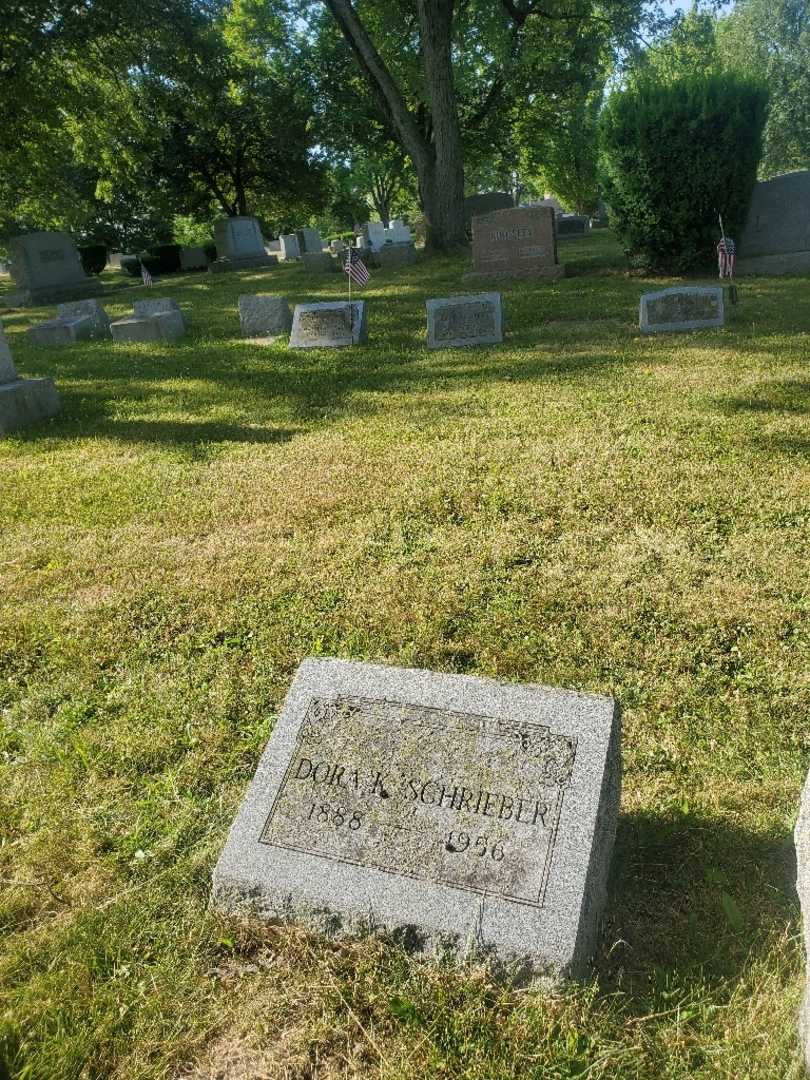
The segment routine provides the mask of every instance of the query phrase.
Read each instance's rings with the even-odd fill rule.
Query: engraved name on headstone
[[[639,325],[642,332],[653,333],[719,327],[724,326],[724,300],[722,287],[694,287],[674,287],[656,292],[643,294],[640,301]]]
[[[557,258],[554,210],[546,207],[519,207],[499,210],[472,218],[473,244],[473,271],[464,275],[463,280],[470,281],[492,278],[535,276],[557,279],[564,271]]]
[[[496,343],[503,341],[501,299],[499,293],[485,293],[469,296],[463,296],[427,301],[428,341],[428,348],[458,347]]]
[[[410,929],[425,949],[432,943],[497,955],[539,975],[579,975],[595,944],[615,826],[620,782],[618,709],[611,699],[535,686],[511,686],[490,680],[330,660],[304,661],[216,866],[212,896],[219,907],[232,910],[252,909],[265,917],[300,919],[340,934],[380,926],[392,931]]]
[[[301,304],[295,306],[289,346],[293,348],[336,347],[345,347],[365,341],[367,337],[367,329],[365,301],[340,301],[323,303]]]

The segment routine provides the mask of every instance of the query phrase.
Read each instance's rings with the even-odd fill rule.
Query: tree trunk
[[[426,244],[431,249],[449,249],[466,243],[463,210],[463,163],[451,59],[451,47],[454,0],[417,0],[422,44],[422,57],[431,110],[431,142],[426,141],[404,98],[358,16],[350,0],[323,0],[333,15],[401,143],[414,165],[426,222]]]
[[[421,37],[423,61],[432,119],[432,146],[426,169],[416,164],[426,223],[426,243],[429,248],[446,249],[464,245],[466,240],[463,206],[464,192],[464,175],[457,107],[454,90],[451,54],[452,29],[455,0],[417,0]]]

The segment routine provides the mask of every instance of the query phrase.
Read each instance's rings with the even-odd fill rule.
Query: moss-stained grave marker
[[[222,910],[251,911],[265,918],[301,921],[335,935],[384,928],[416,948],[448,947],[459,954],[493,957],[527,975],[560,977],[582,975],[595,943],[614,836],[620,788],[619,710],[613,699],[531,685],[509,685],[485,679],[332,660],[308,660],[301,664],[214,872],[213,903]]]

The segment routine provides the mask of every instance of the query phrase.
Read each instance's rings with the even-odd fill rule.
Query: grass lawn
[[[149,293],[179,300],[191,332],[174,346],[80,343],[61,352],[30,349],[22,331],[53,309],[9,313],[2,318],[20,373],[53,375],[64,399],[62,416],[0,443],[0,1073],[27,1080],[106,1077],[253,1080],[588,1078],[779,1080],[796,1074],[795,1029],[803,972],[789,838],[810,753],[810,528],[810,278],[749,279],[724,330],[642,338],[637,328],[639,294],[662,283],[627,277],[608,234],[560,244],[570,274],[557,284],[504,284],[506,343],[495,348],[426,351],[424,300],[464,292],[462,258],[373,273],[368,289],[370,343],[350,350],[293,351],[239,340],[238,293],[281,292],[293,302],[341,297],[343,276],[309,277],[300,269],[166,279]],[[242,925],[207,912],[210,874],[296,666],[307,655],[333,655],[615,694],[623,706],[623,803],[604,938],[591,984],[553,995],[495,984],[484,970],[416,959],[376,939],[336,945],[298,930]],[[106,309],[118,318],[145,289],[110,294]]]

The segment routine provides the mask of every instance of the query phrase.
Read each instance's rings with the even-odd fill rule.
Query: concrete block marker
[[[503,328],[501,298],[500,293],[482,293],[427,301],[427,344],[429,348],[460,347],[499,343],[503,341]]]
[[[76,318],[57,318],[43,321],[29,328],[26,332],[29,341],[38,347],[51,348],[68,346],[79,340],[90,338],[93,334],[94,326],[92,318],[88,316],[81,316]]]
[[[640,302],[639,327],[645,333],[667,332],[720,327],[724,326],[724,303],[722,287],[675,287],[642,295]]]
[[[265,294],[243,295],[238,298],[241,334],[246,337],[275,337],[289,332],[291,325],[291,312],[285,297]]]
[[[810,1074],[810,772],[805,783],[801,799],[800,810],[794,833],[797,869],[797,890],[800,902],[803,928],[803,936],[807,969],[805,993],[801,1009],[799,1027],[800,1042],[805,1068]]]
[[[620,788],[619,710],[613,699],[532,685],[510,685],[486,679],[318,658],[301,664],[214,871],[212,901],[220,910],[255,913],[269,920],[300,921],[337,936],[381,928],[422,950],[449,949],[461,955],[490,958],[525,977],[555,978],[585,975],[597,939],[614,836]]]
[[[50,378],[19,379],[3,329],[0,325],[0,437],[17,431],[35,422],[54,415],[60,411],[61,405],[54,383]]]
[[[367,327],[366,305],[364,301],[341,301],[295,305],[289,348],[345,347],[366,342],[368,334]]]
[[[70,319],[84,317],[89,317],[92,322],[92,337],[110,337],[110,319],[98,299],[88,299],[59,304],[57,308],[58,317],[62,319]]]

